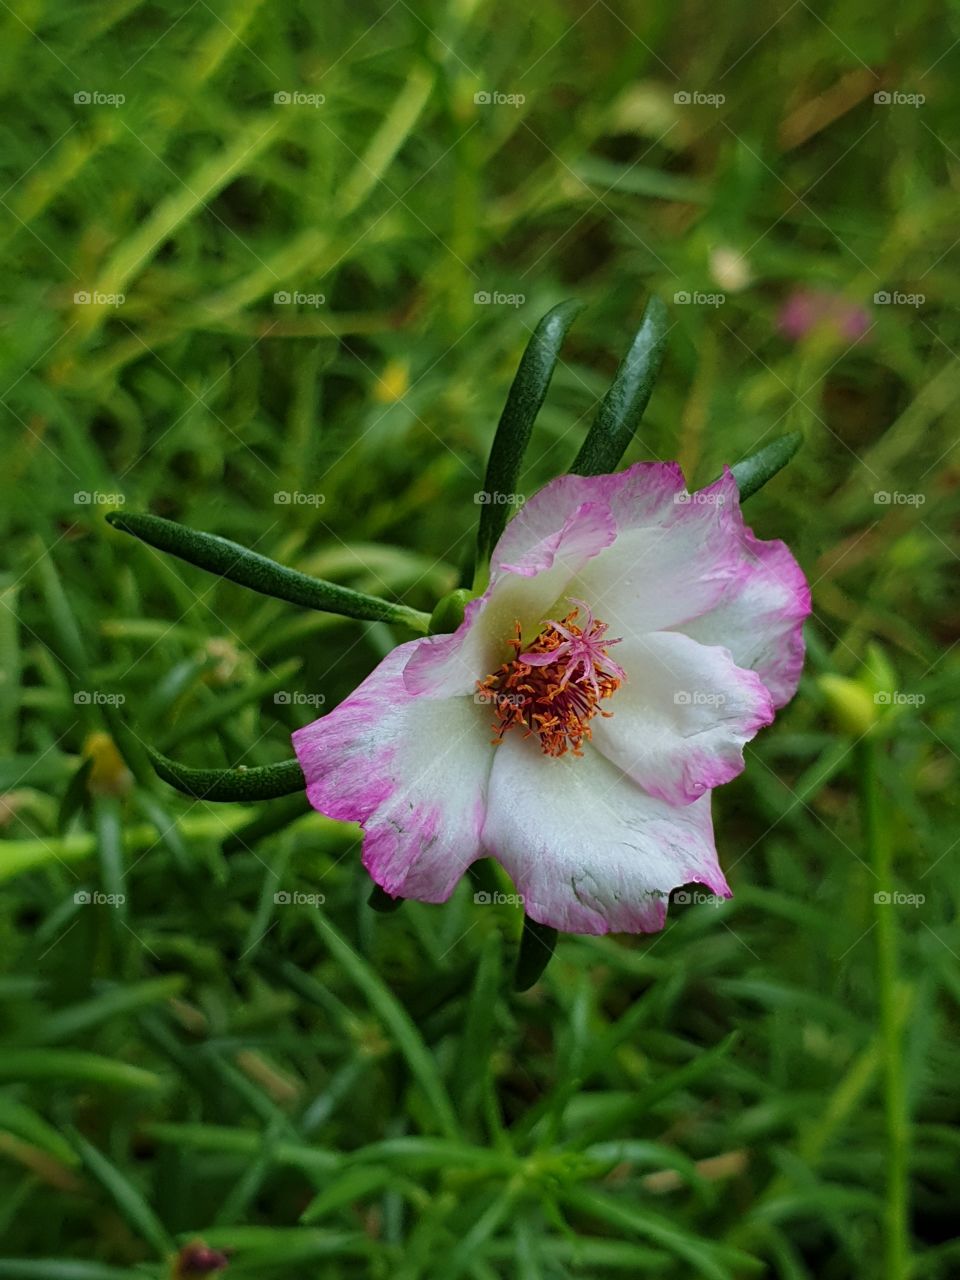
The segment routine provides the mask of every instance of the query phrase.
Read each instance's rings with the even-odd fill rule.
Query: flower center
[[[599,701],[612,695],[626,677],[623,669],[609,658],[606,650],[620,639],[605,639],[608,624],[595,620],[589,607],[580,600],[570,599],[576,607],[560,622],[548,620],[530,646],[523,645],[520,622],[516,623],[516,636],[507,642],[515,650],[514,657],[477,684],[478,700],[491,703],[496,709],[495,742],[499,743],[508,729],[515,726],[524,726],[526,737],[537,733],[544,754],[559,758],[570,748],[575,756],[582,756],[582,743],[591,738],[590,720],[598,712],[606,718],[613,713],[599,709]],[[575,623],[582,610],[584,615],[583,626]]]

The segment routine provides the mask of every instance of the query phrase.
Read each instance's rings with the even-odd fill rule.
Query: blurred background
[[[2,9],[2,233],[0,695],[0,1277],[94,1280],[197,1274],[338,1277],[819,1277],[957,1276],[957,844],[957,483],[960,11],[955,4],[652,4],[549,0],[528,10],[477,0],[268,6],[257,0],[22,2]],[[372,913],[354,832],[308,813],[299,796],[255,808],[188,801],[143,766],[144,742],[192,765],[261,764],[290,757],[289,732],[343,699],[400,637],[386,628],[297,611],[164,557],[105,524],[109,510],[151,511],[233,539],[298,568],[428,610],[457,580],[472,551],[487,449],[518,359],[540,315],[567,296],[584,300],[528,452],[524,493],[567,469],[653,291],[668,303],[671,327],[665,368],[628,459],[680,459],[692,487],[789,429],[805,432],[805,448],[746,508],[757,534],[788,540],[814,587],[807,674],[795,701],[749,749],[746,773],[715,796],[718,843],[735,899],[675,905],[658,937],[563,938],[541,983],[519,996],[510,987],[521,916],[508,906],[478,906],[466,884],[448,905]],[[895,870],[881,882],[863,814],[864,741],[874,743],[879,822]]]

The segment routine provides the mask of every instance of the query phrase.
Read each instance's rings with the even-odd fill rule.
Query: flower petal
[[[721,644],[729,648],[738,666],[755,670],[771,693],[775,709],[785,705],[795,694],[804,662],[803,622],[811,610],[810,590],[800,566],[782,540],[761,541],[745,525],[741,530],[741,543],[744,568],[738,578],[730,583],[718,603],[704,615],[681,626],[683,633],[707,645]]]
[[[591,720],[594,747],[647,791],[673,805],[685,805],[740,773],[744,767],[743,746],[764,726],[772,722],[774,713],[770,695],[756,672],[739,669],[726,648],[705,646],[677,632],[659,632],[623,641],[616,649],[617,661],[624,667],[628,678],[601,707],[612,715]]]
[[[564,592],[570,581],[588,560],[613,542],[617,530],[605,501],[584,501],[567,511],[568,504],[557,507],[557,521],[549,533],[544,531],[548,522],[539,500],[553,486],[549,485],[529,503],[540,512],[524,536],[508,536],[515,525],[525,518],[526,508],[511,523],[498,545],[497,554],[506,542],[514,557],[510,565],[499,561],[493,567],[490,585],[484,595],[468,604],[463,622],[455,633],[419,640],[403,674],[408,692],[437,699],[472,692],[477,681],[496,669],[510,654],[507,642],[514,637],[516,623],[536,634],[545,613]]]
[[[513,732],[497,748],[489,785],[487,818],[482,836],[485,849],[502,863],[523,896],[525,912],[539,922],[569,932],[600,934],[610,931],[651,932],[663,928],[668,893],[688,882],[703,883],[721,897],[731,893],[716,859],[708,795],[679,809],[647,794],[598,752],[588,748],[583,757],[545,757],[534,740]]]
[[[737,487],[730,473],[708,488],[689,495],[677,465],[639,463],[620,474],[624,481],[609,501],[618,528],[615,542],[586,565],[571,585],[570,593],[589,602],[596,616],[609,624],[611,634],[629,636],[676,627],[711,610],[743,571]]]
[[[468,698],[437,700],[412,698],[403,682],[403,669],[418,641],[410,641],[391,652],[353,694],[331,712],[293,734],[295,751],[306,776],[308,801],[322,813],[339,820],[358,821],[364,826],[363,864],[377,883],[388,893],[429,902],[445,902],[468,866],[480,856],[480,833],[484,817],[486,789],[493,756],[488,713]]]

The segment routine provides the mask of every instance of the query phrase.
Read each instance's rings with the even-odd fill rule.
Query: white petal
[[[678,809],[646,793],[595,750],[588,748],[583,756],[545,757],[536,741],[511,730],[497,749],[488,791],[488,814],[482,837],[484,847],[504,865],[523,897],[525,911],[535,920],[569,932],[598,934],[610,931],[647,932],[662,928],[668,895],[675,888],[689,882],[705,883],[717,895],[728,896],[730,892],[716,859],[708,796]]]
[[[619,643],[612,654],[626,671],[627,679],[601,707],[612,714],[607,718],[596,716],[590,721],[595,747],[646,790],[671,804],[684,805],[740,773],[744,767],[743,745],[774,718],[771,697],[757,673],[739,669],[727,649],[702,645],[679,633],[659,632]]]
[[[314,808],[335,819],[361,822],[365,835],[362,861],[376,882],[390,894],[432,902],[445,901],[468,866],[481,855],[480,838],[488,779],[493,759],[489,708],[475,704],[471,698],[433,699],[411,697],[403,684],[402,671],[417,640],[394,649],[364,682],[339,707],[292,735],[296,751],[307,780],[307,795]]]

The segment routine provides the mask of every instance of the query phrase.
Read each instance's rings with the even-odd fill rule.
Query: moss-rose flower
[[[641,463],[615,475],[563,476],[544,486],[510,521],[493,553],[486,592],[470,602],[456,632],[401,643],[339,707],[293,734],[311,805],[329,817],[363,824],[363,865],[389,895],[444,902],[471,863],[485,855],[497,859],[512,878],[531,918],[567,932],[654,931],[663,927],[670,891],[689,882],[702,883],[718,896],[731,894],[716,857],[709,792],[744,769],[743,747],[794,694],[803,662],[802,623],[811,606],[804,574],[783,542],[758,540],[743,522],[736,483],[729,469],[709,488],[689,495],[677,464]]]

